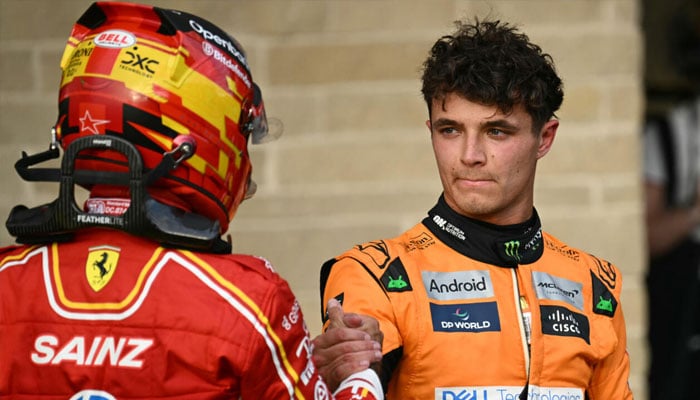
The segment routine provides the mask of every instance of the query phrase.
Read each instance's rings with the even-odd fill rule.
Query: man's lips
[[[471,187],[479,187],[483,186],[488,185],[494,182],[492,179],[488,178],[459,177],[455,180],[458,185],[462,186]]]

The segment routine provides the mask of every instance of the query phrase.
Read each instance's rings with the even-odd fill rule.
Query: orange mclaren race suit
[[[287,284],[264,259],[243,255],[200,253],[161,247],[155,242],[104,228],[78,232],[74,241],[57,244],[4,247],[0,254],[0,399],[62,399],[85,400],[144,399],[374,399],[383,396],[377,375],[369,370],[353,375],[344,382],[333,397],[311,360],[311,344],[299,305]]]
[[[396,238],[365,243],[325,263],[321,275],[322,302],[334,297],[342,302],[346,311],[371,315],[378,319],[384,335],[381,379],[386,388],[387,399],[486,400],[632,400],[628,382],[629,367],[624,319],[619,301],[621,282],[620,272],[608,262],[567,246],[542,230],[536,210],[526,223],[508,226],[497,226],[466,218],[450,209],[442,197],[423,221]]]

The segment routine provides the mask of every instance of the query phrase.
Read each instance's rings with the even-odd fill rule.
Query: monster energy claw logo
[[[517,261],[520,261],[520,257],[519,252],[520,241],[514,240],[507,242],[504,245],[506,257],[507,256]]]

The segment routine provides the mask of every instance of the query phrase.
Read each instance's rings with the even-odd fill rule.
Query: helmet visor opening
[[[252,99],[245,101],[241,111],[241,132],[246,138],[251,137],[252,144],[259,144],[277,140],[281,135],[283,130],[281,122],[276,119],[272,119],[268,122],[260,88],[257,84],[253,83],[253,94]]]

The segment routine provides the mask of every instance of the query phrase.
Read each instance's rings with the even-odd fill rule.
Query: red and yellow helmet
[[[251,186],[251,165],[247,148],[248,139],[258,143],[267,133],[267,124],[260,90],[253,81],[244,51],[236,40],[208,21],[184,12],[143,5],[114,2],[97,2],[92,5],[74,25],[61,61],[62,76],[59,97],[59,115],[55,128],[57,141],[64,150],[77,139],[87,136],[104,135],[125,139],[138,148],[146,171],[156,167],[165,154],[185,141],[196,147],[195,153],[148,187],[149,194],[160,202],[219,221],[222,234]],[[123,154],[106,150],[93,149],[79,155],[75,162],[75,170],[122,172],[129,170]],[[114,195],[114,188],[89,185],[92,195]]]

